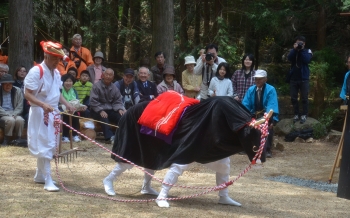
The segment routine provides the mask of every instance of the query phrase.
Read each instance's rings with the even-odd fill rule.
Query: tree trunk
[[[180,9],[181,13],[180,14],[181,18],[180,23],[181,21],[180,32],[180,42],[181,40],[180,48],[183,52],[186,48],[186,45],[188,41],[187,28],[187,21],[186,4],[187,0],[180,0]]]
[[[256,36],[255,49],[255,70],[257,70],[258,69],[260,60],[259,61],[260,57],[259,53],[260,45],[260,37],[258,36]]]
[[[153,3],[153,17],[152,21],[153,25],[152,34],[152,55],[159,51],[163,51],[166,56],[166,63],[173,66],[174,64],[174,4],[173,0],[166,0],[168,1],[160,0],[155,0]],[[153,64],[155,64],[155,60],[153,58]]]
[[[83,0],[77,0],[77,6],[76,10],[77,8],[76,15],[77,19],[79,22],[77,30],[77,33],[81,35],[83,38],[83,32],[81,28],[80,27],[84,25],[83,20],[83,12],[85,5],[85,1]]]
[[[325,7],[322,5],[319,6],[319,11],[317,27],[317,46],[318,50],[319,50],[325,47],[326,41],[326,16]]]
[[[195,25],[194,39],[194,43],[195,45],[199,45],[200,43],[200,26],[201,22],[200,24],[201,18],[201,0],[197,0],[196,2],[195,15],[195,22],[194,27]]]
[[[140,58],[140,44],[141,26],[141,0],[134,0],[130,1],[130,23],[132,32],[130,37],[129,38],[131,39],[130,58],[129,62],[133,64],[135,69],[136,66],[138,66],[138,62]]]
[[[118,43],[117,58],[118,68],[121,72],[123,69],[123,63],[125,51],[126,37],[126,33],[121,33],[123,31],[118,31],[122,34],[120,34]],[[121,20],[121,25],[120,30],[126,29],[127,28],[129,12],[129,0],[125,0],[123,6],[123,10]]]
[[[222,1],[220,0],[215,0],[214,2],[215,6],[214,6],[215,8],[214,21],[212,30],[210,35],[212,36],[209,38],[213,39],[211,41],[213,40],[216,35],[217,37],[218,29],[218,22],[217,18],[222,16]],[[213,42],[216,43],[218,42]]]
[[[96,20],[96,12],[94,11],[93,10],[96,4],[96,0],[90,0],[90,25],[91,31],[92,33],[96,33],[96,24],[94,23]],[[92,38],[91,45],[90,44],[91,52],[94,53],[96,51],[97,45],[96,41],[96,37],[95,34]],[[112,23],[111,21],[111,25],[113,25],[116,21],[114,18]],[[113,3],[108,6],[110,7],[115,7],[115,4],[114,6]],[[118,14],[118,10],[117,10],[114,12]],[[118,7],[118,0],[116,6]],[[91,54],[93,55],[95,54]]]
[[[33,50],[34,46],[33,23],[33,0],[10,0],[9,3],[9,26],[12,28],[9,28],[9,36],[10,40],[9,49],[9,67],[10,71],[9,73],[13,74],[15,69],[19,66],[24,66],[28,71],[33,65]]]
[[[109,46],[109,50],[108,61],[110,62],[109,67],[113,68],[113,69],[118,67],[116,63],[118,62],[117,58],[118,42],[118,34],[119,10],[119,1],[117,0],[112,0],[110,4],[107,6],[109,7],[111,12],[114,12],[109,14],[110,26],[110,31],[108,32]]]
[[[204,31],[203,35],[204,43],[206,44],[210,43],[209,34],[210,28],[209,23],[210,25],[210,10],[211,12],[209,5],[209,0],[204,0],[204,8],[202,12],[203,12],[204,22]]]

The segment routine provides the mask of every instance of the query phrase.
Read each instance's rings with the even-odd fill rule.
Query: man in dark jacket
[[[125,109],[128,109],[139,102],[140,99],[139,95],[139,91],[136,83],[134,80],[134,70],[130,68],[128,68],[124,70],[124,74],[123,79],[119,80],[114,83],[118,89],[119,89],[122,96],[122,99]]]
[[[155,56],[154,56],[156,60],[156,65],[151,68],[152,74],[153,72],[153,77],[154,81],[156,84],[157,85],[162,82],[163,78],[163,73],[164,69],[168,66],[165,63],[166,56],[165,56],[164,52],[160,51],[159,51],[157,52],[156,52]]]
[[[294,110],[294,114],[293,121],[296,122],[299,120],[299,115],[300,115],[299,111],[298,96],[300,90],[300,96],[302,103],[303,110],[300,119],[300,123],[303,124],[306,120],[308,112],[308,102],[309,84],[309,80],[310,72],[308,64],[310,63],[312,56],[312,51],[305,48],[305,37],[301,36],[295,37],[295,42],[288,56],[288,59],[291,63],[291,68],[289,73],[289,77],[290,89],[291,100]]]
[[[141,67],[139,68],[139,72],[138,74],[139,80],[136,82],[140,93],[140,102],[143,101],[148,101],[153,99],[157,97],[158,95],[157,89],[156,85],[152,82],[148,81],[148,80],[150,76],[150,72],[148,68],[146,67]]]

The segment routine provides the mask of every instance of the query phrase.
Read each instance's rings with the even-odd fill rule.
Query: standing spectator
[[[220,63],[217,69],[216,76],[211,80],[209,88],[209,94],[211,97],[218,96],[233,96],[233,92],[232,83],[230,79],[231,76],[229,66],[230,65],[225,62],[221,62],[223,63]]]
[[[173,66],[168,66],[164,69],[163,74],[163,80],[157,87],[158,94],[161,94],[166,91],[171,90],[175,91],[181,94],[184,94],[184,92],[181,86],[175,79],[175,70]]]
[[[104,61],[104,57],[102,52],[99,51],[95,53],[93,61],[94,61],[94,64],[88,67],[87,70],[89,71],[90,77],[90,81],[94,84],[98,82],[100,80],[103,73],[106,69],[106,67],[102,66],[102,62]]]
[[[102,79],[98,82],[94,84],[90,94],[90,107],[91,111],[90,111],[92,118],[103,122],[108,124],[112,122],[114,123],[118,123],[121,116],[125,113],[125,109],[122,100],[122,96],[119,90],[112,82],[114,78],[114,72],[111,68],[107,68],[103,73]],[[114,141],[114,134],[109,125],[101,124],[104,135],[106,141]]]
[[[77,77],[77,73],[78,73],[77,69],[74,67],[72,67],[68,69],[67,74],[71,74],[75,79]]]
[[[349,71],[345,74],[343,84],[340,95],[340,99],[341,98],[343,99],[345,103],[349,100],[347,98],[346,100],[346,95],[349,95],[350,89],[350,76],[349,78],[350,72],[350,54],[347,58],[347,60],[346,64],[348,67]]]
[[[261,118],[264,114],[264,112],[268,112],[272,109],[274,113],[272,118],[269,123],[269,134],[266,143],[265,147],[266,151],[266,157],[271,158],[272,156],[271,149],[273,141],[273,127],[274,123],[278,122],[278,117],[279,111],[278,104],[277,93],[274,87],[266,83],[267,79],[267,72],[263,70],[257,70],[255,76],[255,85],[251,86],[247,91],[242,102],[243,105],[254,115],[256,119]]]
[[[138,75],[139,79],[140,80],[136,81],[140,94],[140,102],[143,101],[148,101],[153,99],[157,97],[158,95],[157,89],[156,85],[152,82],[149,81],[150,74],[150,70],[146,67],[141,67],[140,66]]]
[[[231,79],[233,85],[234,97],[237,101],[241,102],[246,92],[249,87],[255,84],[255,79],[254,74],[255,76],[254,65],[254,56],[251,54],[247,54],[243,56],[242,61],[242,68],[239,70],[235,71]]]
[[[192,98],[197,98],[198,94],[199,96],[200,86],[202,81],[202,77],[203,76],[194,74],[194,67],[196,63],[194,57],[192,56],[189,56],[185,57],[185,62],[186,70],[182,72],[182,80],[183,88],[185,91],[185,96]]]
[[[56,50],[61,50],[62,46],[61,44],[41,41],[41,45],[44,51],[44,61],[31,69],[25,79],[25,97],[31,104],[29,116],[27,136],[28,136],[28,147],[31,154],[37,158],[37,169],[33,180],[38,183],[45,183],[44,189],[48,191],[59,191],[59,189],[53,182],[51,175],[51,166],[50,162],[53,158],[56,147],[60,135],[54,133],[56,130],[54,124],[55,116],[57,113],[59,102],[63,103],[67,108],[69,112],[75,110],[63,97],[60,92],[61,85],[60,74],[56,68],[61,58],[64,58]]]
[[[218,47],[214,44],[208,44],[206,47],[205,52],[206,53],[201,56],[202,61],[198,62],[194,69],[194,73],[198,75],[202,75],[202,81],[200,89],[200,96],[201,100],[205,100],[209,97],[208,90],[211,79],[215,76],[218,64],[222,62],[226,62],[225,60],[217,55],[218,49]]]
[[[24,80],[27,74],[27,71],[25,67],[24,66],[20,66],[22,67],[18,67],[15,71],[14,73],[15,83],[14,81],[13,86],[15,86],[19,88],[24,92]]]
[[[130,68],[128,68],[124,70],[124,75],[122,79],[114,83],[118,89],[119,89],[122,96],[122,100],[124,105],[124,107],[126,110],[138,103],[140,99],[139,94],[138,86],[134,80],[134,70]]]
[[[80,74],[84,69],[85,71],[87,67],[93,64],[93,62],[90,50],[86,48],[81,46],[82,44],[82,38],[80,34],[75,34],[72,38],[72,43],[73,45],[70,50],[70,58],[75,64],[78,72],[77,77],[78,78],[80,78]]]
[[[61,59],[57,67],[57,69],[60,73],[61,76],[65,75],[68,71],[68,69],[73,68],[71,67],[76,68],[75,63],[71,60],[70,59],[67,61],[63,59]],[[63,52],[68,56],[69,56],[69,52],[66,48],[62,48]]]
[[[6,64],[0,63],[0,80],[2,76],[8,73],[9,69],[8,65]]]
[[[80,79],[76,82],[75,82],[73,86],[74,88],[77,92],[80,103],[84,105],[88,108],[89,108],[90,102],[89,103],[90,99],[89,100],[91,90],[93,86],[93,84],[89,81],[90,79],[89,71],[85,70],[81,72],[81,74]],[[83,117],[90,117],[90,110],[88,109],[84,110],[86,111],[81,111],[80,114]]]
[[[73,87],[74,81],[75,83],[75,78],[70,74],[66,74],[61,77],[61,79],[63,87],[61,91],[64,98],[67,102],[71,102],[72,100],[79,99],[76,91]],[[69,128],[64,125],[63,126],[62,142],[64,143],[68,143],[70,142],[69,137]],[[79,118],[76,117],[72,117],[72,127],[75,129],[79,130],[80,125],[79,124]],[[79,142],[81,141],[78,135],[79,134],[74,131],[72,131],[73,139],[74,142]],[[64,114],[63,115],[63,121],[68,124],[69,124],[69,116]],[[87,107],[85,106],[84,106],[80,108],[76,108],[80,111],[85,111]],[[76,116],[80,115],[76,111],[74,114]]]
[[[308,104],[309,82],[310,72],[308,64],[310,63],[313,54],[311,50],[305,48],[306,39],[302,36],[295,37],[295,42],[288,56],[288,59],[291,63],[291,67],[289,75],[289,78],[290,88],[291,101],[293,106],[294,112],[293,122],[297,122],[299,119],[299,104],[298,95],[300,91],[300,96],[303,110],[301,114],[300,121],[301,124],[305,123],[308,113]]]
[[[157,85],[161,83],[163,79],[163,73],[164,69],[168,66],[165,63],[166,56],[165,55],[162,51],[157,51],[159,52],[156,52],[155,56],[154,56],[156,60],[156,65],[151,68],[151,73],[152,71],[154,81],[156,84]]]
[[[1,124],[4,128],[4,140],[2,146],[7,145],[9,139],[13,134],[17,136],[18,139],[20,139],[22,135],[23,130],[25,121],[21,116],[23,109],[23,95],[21,89],[12,85],[15,82],[10,74],[5,74],[0,80],[1,85],[0,92],[0,117]]]
[[[8,56],[4,55],[3,54],[1,47],[0,45],[0,64],[7,64],[8,62]]]

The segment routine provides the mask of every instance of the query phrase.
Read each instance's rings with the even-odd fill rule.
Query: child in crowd
[[[23,66],[21,66],[17,68],[14,73],[15,83],[14,81],[13,86],[15,86],[21,89],[22,91],[23,96],[24,94],[24,80],[27,74],[27,71],[25,67]],[[26,125],[27,124],[28,118],[29,113],[30,105],[26,99],[24,97],[23,102],[23,109],[22,116],[25,120]]]
[[[76,80],[78,72],[76,68],[74,67],[72,67],[68,69],[67,74],[71,74]]]
[[[73,87],[73,83],[75,82],[75,79],[71,74],[67,73],[61,77],[61,81],[63,82],[62,87],[63,85],[62,92],[62,96],[69,102],[76,99],[79,99],[78,96],[77,92],[75,91]],[[64,143],[69,143],[70,141],[68,137],[69,137],[69,128],[64,125],[63,124],[63,128],[62,141]],[[72,127],[75,129],[79,130],[80,125],[79,123],[79,119],[75,117],[72,117]],[[74,142],[79,142],[81,141],[78,135],[75,131],[72,131],[73,139]],[[64,114],[63,117],[63,121],[68,124],[69,124],[69,116]],[[84,112],[86,109],[86,106],[81,107],[77,109]],[[78,117],[78,115],[77,111],[73,114]]]
[[[230,74],[229,64],[225,62],[221,62],[223,63],[220,63],[217,69],[216,76],[211,80],[209,88],[209,94],[211,97],[216,96],[233,96],[233,90],[232,83],[230,79],[231,75]]]
[[[169,90],[172,90],[177,92],[181,94],[184,94],[184,91],[181,86],[175,79],[175,71],[174,67],[170,66],[168,66],[164,69],[163,74],[163,80],[157,87],[158,94],[161,94]]]
[[[92,88],[93,84],[88,80],[90,80],[90,76],[89,71],[85,70],[84,69],[81,73],[79,80],[80,81],[75,82],[75,83],[73,86],[77,93],[81,104],[85,105],[85,106],[89,107],[89,102],[90,92]],[[90,111],[87,109],[79,114],[83,117],[90,117]]]

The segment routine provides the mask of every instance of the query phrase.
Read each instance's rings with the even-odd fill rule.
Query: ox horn
[[[273,114],[273,110],[272,109],[268,112],[267,117],[267,118],[271,118]]]

